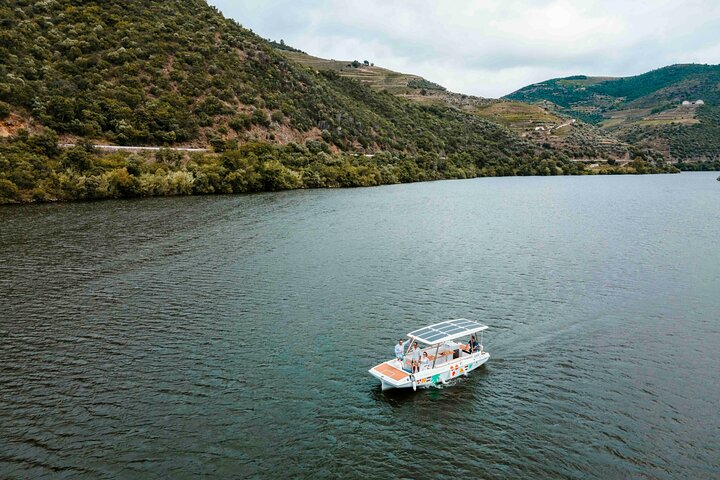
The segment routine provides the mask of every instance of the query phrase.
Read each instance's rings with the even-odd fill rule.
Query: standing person
[[[413,347],[411,351],[412,373],[420,372],[420,350],[418,347],[418,343],[414,341]]]
[[[396,358],[399,361],[402,367],[404,352],[403,343],[403,341],[401,338],[396,346],[395,344],[394,350]]]
[[[423,355],[421,361],[421,370],[429,370],[430,368],[430,362],[429,357],[427,352],[423,352]]]

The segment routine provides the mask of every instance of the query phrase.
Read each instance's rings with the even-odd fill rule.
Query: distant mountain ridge
[[[362,82],[376,91],[386,92],[421,105],[450,107],[507,127],[525,140],[573,159],[628,162],[638,154],[638,149],[607,132],[583,122],[577,122],[570,115],[545,108],[539,105],[504,99],[492,99],[451,92],[439,85],[416,75],[397,72],[372,64],[367,61],[331,60],[313,56],[295,49],[283,46],[281,54],[316,71],[333,71],[341,76]]]
[[[624,141],[661,150],[676,161],[720,159],[720,65],[679,64],[658,69],[636,76],[615,78],[605,77],[592,77],[581,75],[549,80],[526,86],[508,95],[504,98],[540,105],[563,114],[569,115],[597,125],[613,133]]]

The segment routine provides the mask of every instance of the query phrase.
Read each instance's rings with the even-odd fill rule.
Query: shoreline
[[[631,173],[589,173],[565,175],[511,175],[479,176],[467,178],[440,178],[408,182],[386,183],[374,185],[342,186],[310,187],[301,187],[276,190],[265,190],[246,192],[223,192],[153,195],[122,196],[118,197],[88,198],[41,200],[33,200],[21,202],[0,202],[0,207],[15,207],[33,205],[76,203],[92,203],[119,200],[138,200],[162,198],[232,196],[254,195],[294,191],[359,189],[438,182],[447,181],[455,181],[497,178],[537,178],[560,177],[574,177],[627,176],[625,177],[664,175],[673,174],[714,172],[712,171],[678,171],[673,172]],[[716,179],[720,182],[720,176]]]

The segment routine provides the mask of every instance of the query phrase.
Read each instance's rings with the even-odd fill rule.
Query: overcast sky
[[[720,0],[601,0],[531,0],[527,1],[505,0],[408,0],[404,1],[382,0],[343,1],[337,0],[208,0],[225,14],[264,37],[279,40],[316,56],[341,60],[366,60],[393,70],[420,75],[457,92],[497,98],[526,85],[549,78],[579,74],[617,76],[633,75],[674,63],[720,63]]]

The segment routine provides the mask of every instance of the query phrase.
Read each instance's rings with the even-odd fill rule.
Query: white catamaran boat
[[[408,333],[409,341],[401,359],[389,360],[370,369],[369,373],[381,381],[382,390],[397,388],[413,388],[444,384],[451,379],[466,375],[486,362],[490,355],[483,350],[482,339],[483,332],[489,327],[467,319],[455,319],[434,324]],[[420,357],[427,351],[430,364],[418,372],[412,373],[410,353],[414,342],[418,343]],[[480,341],[474,345],[469,342],[457,343],[459,339],[469,338],[472,334],[478,340],[478,334],[482,335]]]

